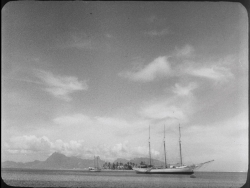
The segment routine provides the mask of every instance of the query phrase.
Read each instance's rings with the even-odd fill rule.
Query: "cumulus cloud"
[[[233,74],[231,73],[230,69],[219,65],[213,65],[209,67],[208,66],[204,67],[198,67],[200,68],[194,67],[190,67],[186,69],[186,73],[191,75],[193,76],[205,78],[219,82],[226,82],[230,79],[233,78]]]
[[[145,121],[139,120],[132,120],[128,121],[123,118],[104,116],[98,116],[92,117],[81,113],[77,113],[75,114],[70,114],[62,116],[54,117],[53,122],[60,126],[54,126],[61,130],[64,129],[68,129],[72,132],[74,130],[70,130],[70,127],[75,128],[73,129],[77,131],[75,132],[84,131],[85,136],[86,134],[87,136],[91,135],[102,135],[104,134],[116,137],[124,137],[130,135],[134,135],[136,130],[137,131],[139,130],[146,125]]]
[[[72,140],[68,143],[61,140],[57,140],[53,142],[45,136],[39,137],[38,137],[34,135],[23,135],[25,136],[20,136],[12,137],[9,144],[7,148],[7,151],[11,153],[41,153],[50,154],[57,151],[63,153],[67,155],[73,155],[75,156],[81,154],[81,152],[85,150],[84,149],[83,145],[84,141],[82,140],[77,140],[79,141]]]
[[[148,157],[148,147],[142,146],[132,147],[129,143],[128,141],[123,141],[125,142],[115,144],[111,146],[104,145],[94,148],[93,152],[98,155],[103,156],[101,157],[107,160],[111,160],[111,161],[118,158],[132,159],[138,157]],[[153,149],[152,148],[151,153],[152,157],[156,158],[159,156],[160,152],[157,151]]]
[[[12,153],[18,153],[16,152],[25,153],[29,153],[42,151],[45,152],[49,151],[52,145],[52,144],[47,137],[44,136],[39,138],[33,135],[26,135],[22,136],[12,137],[11,136],[10,143],[8,146],[8,151]]]
[[[85,80],[84,82],[78,81],[78,78],[71,76],[61,76],[55,75],[50,72],[43,71],[41,70],[37,70],[35,73],[36,75],[46,86],[45,90],[51,94],[52,95],[58,98],[66,101],[70,101],[72,99],[70,96],[70,94],[77,91],[86,90],[88,89],[88,86]]]
[[[159,56],[151,62],[145,66],[143,67],[138,67],[137,70],[131,71],[126,71],[119,73],[119,76],[126,78],[127,78],[133,81],[148,82],[154,81],[156,78],[165,77],[182,74],[182,69],[181,71],[177,70],[174,69],[176,68],[172,68],[170,62],[168,61],[168,57],[170,57],[170,56]],[[191,45],[185,45],[184,47],[179,49],[177,48],[176,47],[176,51],[171,57],[188,57],[193,53],[194,49]],[[157,35],[157,32],[152,32],[151,35]]]
[[[192,82],[190,83],[186,86],[181,86],[180,84],[176,83],[172,90],[173,90],[173,92],[180,96],[186,96],[190,94],[192,90],[196,89],[198,86],[196,83]]]
[[[137,71],[131,71],[123,72],[119,74],[121,76],[132,80],[135,81],[149,82],[152,81],[158,77],[162,77],[167,76],[171,74],[171,68],[166,56],[162,56],[157,58],[147,65],[141,69]]]
[[[162,56],[158,57],[151,62],[145,66],[139,66],[135,69],[130,71],[125,71],[118,74],[120,76],[129,79],[133,81],[144,82],[152,82],[158,78],[176,77],[180,77],[184,76],[195,77],[205,78],[211,81],[224,84],[234,77],[233,73],[231,71],[230,67],[234,67],[232,66],[235,65],[236,58],[232,56],[229,56],[211,61],[203,63],[199,61],[190,61],[190,57],[193,57],[194,51],[194,47],[188,44],[180,48],[176,48],[174,52],[169,56]]]
[[[56,140],[53,144],[52,142],[52,147],[50,149],[51,153],[52,152],[56,151],[64,154],[68,156],[81,156],[84,151],[85,151],[84,142],[83,140],[77,140],[79,141],[73,140],[69,141],[68,143],[63,141],[59,139],[60,140]]]
[[[25,154],[34,153],[44,153],[49,155],[54,152],[59,152],[68,156],[78,156],[84,158],[91,158],[95,155],[99,155],[102,159],[107,160],[114,160],[117,158],[124,158],[131,159],[135,157],[142,156],[148,156],[148,148],[143,146],[133,147],[130,146],[128,141],[124,141],[123,143],[119,143],[111,145],[100,145],[95,147],[89,148],[86,143],[82,140],[72,140],[68,142],[64,142],[63,140],[59,139],[53,142],[46,137],[38,137],[34,135],[24,136],[11,137],[9,144],[5,144],[5,148],[8,152],[13,153],[27,153]],[[152,150],[152,156],[156,158],[159,154],[159,152],[155,150]]]

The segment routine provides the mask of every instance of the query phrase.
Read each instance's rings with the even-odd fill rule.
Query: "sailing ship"
[[[94,172],[100,172],[101,170],[101,168],[99,167],[99,163],[98,159],[99,161],[99,156],[95,157],[94,155],[94,167],[89,167],[89,171]]]
[[[164,162],[164,166],[160,168],[155,167],[151,164],[151,160],[150,141],[150,125],[149,128],[149,165],[146,165],[133,168],[133,169],[136,173],[153,174],[192,174],[194,173],[194,169],[197,169],[206,164],[211,162],[215,160],[213,160],[198,164],[188,165],[190,166],[184,165],[183,166],[182,159],[181,143],[181,139],[180,124],[179,127],[179,141],[180,159],[180,166],[168,165],[167,164],[166,157],[165,138],[165,124],[164,126],[164,157],[165,161]]]

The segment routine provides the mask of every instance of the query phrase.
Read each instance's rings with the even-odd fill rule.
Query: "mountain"
[[[32,168],[32,166],[40,163],[42,161],[34,160],[36,161],[24,163],[20,162],[6,161],[1,164],[2,167],[5,168]]]
[[[93,160],[89,159],[82,159],[75,157],[68,157],[60,153],[55,152],[45,161],[34,166],[33,167],[33,168],[46,169],[82,169],[87,168],[91,166],[93,166]],[[101,160],[99,160],[99,165],[102,166],[105,162]]]
[[[36,160],[32,162],[23,163],[19,162],[8,161],[2,162],[1,167],[4,168],[23,168],[42,169],[82,169],[95,166],[94,165],[94,160],[90,159],[83,159],[75,157],[68,157],[63,154],[56,152],[55,152],[44,161],[40,161]],[[149,164],[149,158],[135,158],[131,160],[124,159],[120,158],[118,158],[112,163],[121,163],[125,164],[129,162],[134,163],[138,165],[142,162]],[[164,162],[154,159],[152,159],[152,164],[157,165],[157,166],[164,165]],[[105,161],[99,159],[99,166],[102,167],[105,162]]]
[[[91,166],[93,166],[93,160],[89,159],[82,159],[75,157],[68,157],[60,153],[56,152],[54,153],[44,161],[36,161],[25,163],[20,163],[9,161],[3,162],[2,164],[2,168],[23,168],[42,169],[82,169],[87,168]],[[99,165],[102,167],[105,162],[104,161],[100,159],[99,161]]]

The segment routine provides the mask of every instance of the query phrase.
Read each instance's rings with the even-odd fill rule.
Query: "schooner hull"
[[[101,172],[101,169],[91,169],[93,170],[88,170],[91,172]]]
[[[192,169],[186,168],[173,168],[159,169],[155,169],[139,168],[135,168],[133,169],[136,173],[141,174],[192,174],[194,173]]]

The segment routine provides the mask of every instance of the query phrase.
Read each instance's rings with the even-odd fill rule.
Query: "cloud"
[[[248,114],[247,110],[227,119],[222,121],[218,121],[208,125],[204,122],[203,124],[196,124],[182,129],[182,140],[185,140],[185,145],[189,147],[185,152],[187,158],[191,157],[196,160],[208,160],[215,159],[214,163],[208,166],[207,170],[226,171],[239,170],[246,170],[248,165]],[[199,150],[199,154],[195,156],[193,154],[198,152]],[[231,165],[226,165],[229,161]]]
[[[43,153],[50,154],[56,151],[59,152],[69,155],[79,155],[84,149],[83,145],[84,141],[82,140],[77,141],[73,140],[67,143],[62,141],[63,140],[57,140],[54,142],[50,141],[46,136],[38,137],[34,135],[23,135],[25,136],[21,136],[11,137],[10,142],[7,148],[7,151],[11,153],[27,153],[25,154],[34,153]]]
[[[47,86],[45,90],[51,94],[52,95],[58,98],[66,101],[70,101],[71,99],[70,94],[77,91],[86,90],[88,89],[88,86],[85,80],[84,82],[78,81],[79,80],[75,77],[71,76],[58,76],[54,75],[50,72],[43,71],[41,70],[37,70],[35,73],[38,78]]]
[[[182,135],[184,159],[184,163],[203,162],[208,160],[215,159],[215,164],[211,165],[209,170],[214,170],[215,166],[212,165],[219,165],[217,169],[221,170],[229,170],[234,168],[228,167],[225,169],[225,160],[230,155],[231,159],[237,159],[234,163],[230,163],[237,169],[245,168],[247,164],[248,158],[247,150],[248,146],[248,137],[247,133],[248,129],[248,112],[245,111],[233,117],[224,121],[216,122],[208,125],[196,124],[188,127],[182,124]],[[118,158],[132,159],[136,157],[148,157],[148,146],[144,145],[139,145],[135,146],[135,143],[131,144],[127,141],[113,143],[109,145],[103,144],[93,147],[89,147],[89,143],[82,140],[71,140],[67,142],[63,141],[63,139],[58,139],[54,141],[51,140],[45,136],[40,137],[33,135],[24,135],[22,136],[12,136],[9,142],[3,142],[3,151],[8,151],[9,153],[30,155],[33,154],[45,154],[48,156],[56,151],[64,154],[67,156],[76,156],[87,159],[91,159],[95,155],[99,155],[103,161],[104,160],[112,162],[114,160]],[[167,154],[168,156],[168,161],[176,162],[176,157],[178,157],[178,150],[175,145],[170,143],[177,142],[176,134],[172,135],[171,134],[167,136],[167,149],[168,153],[171,151],[171,154]],[[161,153],[154,149],[157,147],[152,147],[151,153],[153,158],[162,159],[162,149]],[[210,139],[212,135],[214,139]],[[197,152],[197,155],[192,155]]]
[[[23,153],[27,154],[42,153],[49,155],[55,152],[59,152],[64,154],[67,156],[78,156],[84,158],[91,158],[95,155],[99,155],[103,160],[108,160],[112,161],[118,158],[124,158],[131,159],[135,157],[141,156],[148,157],[148,148],[143,146],[133,147],[130,146],[128,141],[124,141],[123,143],[119,143],[111,145],[100,145],[95,147],[89,148],[86,143],[82,140],[72,140],[68,142],[64,142],[63,140],[59,139],[53,142],[46,137],[47,136],[38,137],[34,135],[26,135],[22,136],[11,137],[11,138],[9,143],[5,143],[5,148],[8,152],[13,153]],[[159,156],[159,152],[153,149],[152,148],[151,154],[152,152],[152,157],[156,157]]]
[[[166,121],[170,124],[178,122],[178,123],[183,122],[188,122],[190,117],[191,117],[195,110],[195,103],[196,99],[192,92],[192,91],[198,87],[197,83],[191,82],[184,86],[183,86],[178,83],[175,84],[175,87],[172,87],[172,91],[174,95],[157,99],[158,100],[147,101],[143,106],[142,104],[141,108],[138,113],[142,116],[149,119],[154,120],[162,121],[166,122]]]
[[[135,81],[149,82],[152,81],[158,77],[160,77],[169,76],[171,73],[171,68],[166,56],[162,56],[157,58],[143,68],[137,71],[129,71],[120,73],[119,76],[121,76],[129,79]]]
[[[1,77],[4,79],[8,79],[22,82],[31,83],[40,85],[44,85],[43,84],[42,82],[38,82],[31,79],[25,78],[15,78],[5,77]]]
[[[61,131],[66,130],[70,131],[71,133],[73,132],[79,136],[81,135],[78,133],[83,131],[85,136],[89,137],[89,135],[103,135],[103,134],[115,137],[115,138],[119,138],[124,137],[130,135],[134,135],[135,131],[139,130],[143,127],[145,126],[145,121],[137,120],[132,120],[128,121],[123,118],[112,117],[104,116],[98,116],[92,117],[81,113],[78,113],[74,114],[70,114],[62,116],[56,117],[52,121],[59,126],[53,126],[55,127],[57,132]],[[65,134],[67,133],[62,133]]]
[[[80,128],[80,127],[84,127],[85,131],[89,131],[91,132],[95,130],[93,128],[97,129],[102,133],[112,130],[112,133],[116,133],[122,131],[124,134],[124,128],[127,128],[131,126],[131,122],[129,123],[125,120],[120,118],[101,116],[92,117],[85,115],[81,113],[75,113],[77,114],[73,114],[57,117],[52,120],[56,124],[64,126],[72,126]]]
[[[60,126],[53,126],[56,130],[54,131],[60,132],[66,130],[67,130],[73,134],[80,136],[79,132],[84,132],[82,136],[84,136],[84,135],[94,142],[91,137],[90,135],[95,135],[99,137],[100,135],[100,140],[105,140],[105,138],[102,138],[102,135],[107,135],[116,139],[121,139],[121,137],[131,136],[136,134],[136,131],[140,131],[147,123],[147,122],[140,120],[130,120],[128,121],[123,118],[112,117],[104,116],[97,116],[93,117],[89,116],[79,113],[75,114],[72,114],[56,117],[53,120],[54,124]],[[68,136],[65,131],[64,133],[67,138]]]
[[[91,152],[96,155],[98,155],[103,159],[107,160],[112,161],[118,158],[132,159],[138,157],[138,156],[143,157],[148,157],[148,147],[143,146],[139,146],[135,147],[131,146],[128,141],[123,141],[125,142],[115,144],[113,145],[101,145],[97,147],[93,148],[92,148]],[[153,149],[151,150],[151,154],[153,158],[157,158],[159,156],[160,152]]]
[[[143,116],[152,119],[159,119],[157,120],[164,119],[171,119],[182,120],[186,118],[186,116],[182,109],[179,107],[171,103],[170,101],[166,100],[167,101],[162,101],[147,105],[148,106],[143,107],[141,111],[139,113]]]
[[[145,32],[145,35],[152,37],[160,36],[164,36],[169,34],[169,32],[170,34],[169,29],[163,29],[159,31],[155,30],[153,30]]]
[[[220,163],[225,164],[224,160],[227,155],[232,154],[232,158],[236,158],[240,161],[232,164],[236,165],[240,163],[241,167],[246,164],[248,159],[247,152],[248,144],[247,140],[248,118],[247,111],[222,122],[217,122],[209,125],[193,125],[186,128],[184,124],[182,129],[183,151],[186,157],[185,163],[199,162],[203,162],[207,160],[215,159],[216,164],[220,165],[220,169],[223,169]],[[111,162],[117,158],[122,158],[131,159],[137,157],[148,157],[148,147],[143,144],[135,146],[135,143],[131,144],[127,141],[121,142],[115,142],[108,145],[103,144],[92,147],[89,146],[89,139],[87,143],[83,140],[71,140],[66,142],[62,139],[58,139],[54,141],[51,140],[45,136],[40,137],[33,135],[25,135],[21,136],[12,136],[9,142],[3,142],[3,151],[7,151],[10,153],[31,155],[32,154],[46,154],[47,156],[56,151],[64,154],[67,156],[78,156],[78,157],[91,159],[95,155],[99,155],[102,160],[111,161]],[[171,155],[167,156],[169,161],[175,161],[177,156],[178,150],[176,150],[176,146],[167,143],[167,151],[171,151]],[[151,153],[153,158],[161,158],[162,154],[162,150],[155,150],[156,147],[152,147]],[[175,138],[168,134],[167,138],[173,142]],[[177,106],[181,107],[182,100]],[[173,98],[170,102],[176,103]],[[110,118],[104,117],[105,118],[112,122]],[[195,157],[192,153],[198,153]],[[211,140],[211,135],[213,135],[213,140]],[[188,161],[190,157],[193,161]],[[141,131],[137,131],[138,134]],[[107,135],[103,133],[102,135]]]
[[[203,63],[199,61],[190,61],[189,57],[190,58],[193,54],[195,50],[191,45],[187,44],[181,48],[176,48],[174,53],[170,56],[162,56],[158,57],[151,62],[147,65],[143,67],[144,66],[137,66],[134,70],[121,72],[117,75],[129,79],[133,81],[142,82],[151,82],[159,78],[174,77],[172,76],[178,77],[189,76],[190,78],[195,77],[205,78],[214,82],[223,84],[227,82],[234,77],[233,73],[231,71],[230,67],[233,67],[235,65],[236,59],[234,56],[227,56],[223,58],[217,59],[213,61]],[[139,62],[138,65],[142,65]]]
[[[198,77],[205,78],[219,82],[223,82],[222,83],[226,82],[230,79],[234,77],[229,68],[223,67],[224,66],[213,64],[215,65],[213,65],[209,67],[208,66],[204,67],[188,67],[185,71],[187,74]]]
[[[149,148],[145,146],[141,147],[141,146],[136,147],[132,148],[132,152],[131,150],[132,156],[136,157],[140,156],[141,157],[148,157],[149,152]],[[152,149],[151,150],[151,154],[152,158],[158,158],[160,154],[160,152],[156,150]]]
[[[92,122],[92,121],[88,116],[81,114],[72,114],[74,115],[70,115],[58,117],[53,120],[56,124],[65,125],[70,125],[83,124],[81,125],[87,124],[91,124]]]
[[[179,48],[176,47],[175,52],[175,56],[180,57],[187,57],[191,55],[194,51],[194,50],[193,46],[186,44],[188,45],[183,46],[185,47]]]
[[[56,140],[53,144],[52,142],[52,147],[49,149],[51,149],[51,153],[56,151],[64,154],[68,156],[81,156],[82,154],[83,151],[84,153],[86,149],[84,145],[84,141],[82,140],[77,140],[79,141],[73,140],[69,141],[68,143],[63,141],[59,139],[60,140]]]
[[[8,148],[8,151],[12,153],[24,153],[41,152],[45,152],[49,151],[52,145],[52,144],[47,137],[44,136],[39,138],[33,135],[26,135],[22,136],[12,137],[11,136],[10,143],[7,148]]]
[[[184,47],[180,49],[176,48],[176,52],[174,53],[170,56],[160,56],[155,59],[147,65],[143,67],[139,66],[136,70],[132,71],[128,71],[120,72],[118,75],[122,77],[127,78],[133,81],[148,82],[154,81],[156,78],[172,76],[179,76],[183,74],[183,71],[181,67],[178,71],[175,66],[172,69],[170,62],[168,61],[168,57],[188,57],[193,53],[194,49],[191,45],[185,45]]]
[[[176,83],[174,88],[173,86],[173,92],[180,96],[186,96],[190,94],[192,90],[196,89],[198,86],[196,83],[192,82],[190,83],[186,86],[181,86],[181,85],[177,83]]]

